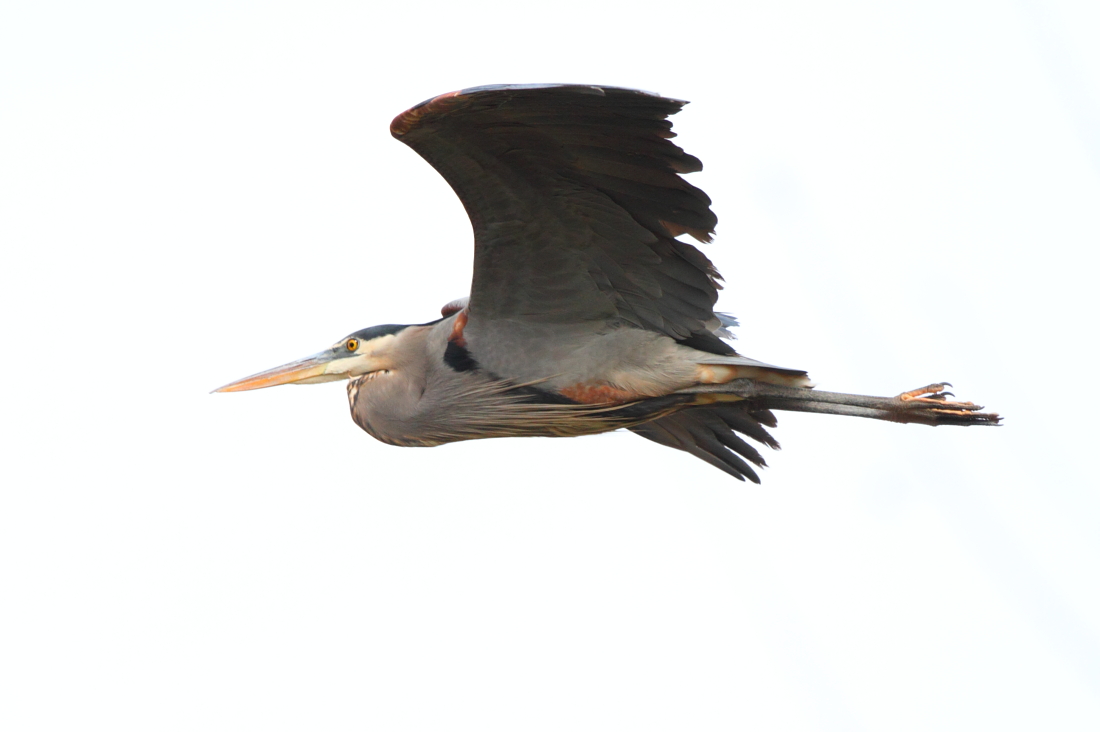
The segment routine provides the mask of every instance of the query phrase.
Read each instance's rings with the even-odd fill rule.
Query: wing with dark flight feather
[[[696,248],[675,238],[683,234],[708,242],[717,223],[707,196],[680,176],[701,169],[701,162],[673,144],[670,117],[686,103],[629,89],[573,85],[518,85],[479,87],[438,96],[397,116],[390,131],[422,156],[448,181],[467,209],[475,234],[475,259],[469,306],[470,319],[503,319],[553,324],[618,319],[639,328],[659,332],[716,354],[732,352],[713,332],[721,326],[713,313],[720,279],[711,262]]]

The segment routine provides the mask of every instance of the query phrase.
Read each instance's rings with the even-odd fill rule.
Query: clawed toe
[[[944,390],[952,384],[946,382],[939,382],[905,392],[895,397],[901,410],[905,412],[918,412],[926,417],[913,421],[925,421],[930,424],[998,424],[1001,420],[1000,416],[994,413],[981,413],[983,407],[969,401],[951,401],[946,398],[955,394]]]
[[[901,393],[896,397],[901,400],[905,401],[929,395],[935,395],[929,398],[938,398],[942,399],[945,395],[951,393],[943,391],[948,387],[953,386],[948,382],[939,382]]]

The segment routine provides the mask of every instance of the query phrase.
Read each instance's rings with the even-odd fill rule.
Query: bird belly
[[[483,370],[518,383],[531,383],[578,403],[589,404],[617,404],[670,394],[693,386],[720,384],[739,378],[747,378],[787,386],[811,386],[803,371],[777,367],[737,355],[716,355],[681,345],[668,336],[631,327],[617,327],[610,323],[588,323],[547,325],[504,321],[480,322],[471,317],[462,332],[472,357]]]

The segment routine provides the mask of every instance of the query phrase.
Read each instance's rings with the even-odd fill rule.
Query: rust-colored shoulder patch
[[[448,338],[448,341],[462,348],[466,348],[467,344],[464,335],[464,329],[468,322],[468,310],[462,309],[455,318],[451,333]]]
[[[645,398],[645,395],[638,394],[605,384],[578,384],[558,389],[561,395],[575,402],[585,404],[618,404]]]
[[[441,315],[445,318],[450,316],[462,310],[469,305],[469,297],[462,297],[448,303],[441,308]]]

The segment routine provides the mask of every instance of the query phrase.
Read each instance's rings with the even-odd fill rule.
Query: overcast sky
[[[1100,179],[1100,3],[951,1],[912,3],[314,3],[6,3],[0,11],[0,291],[4,380],[0,513],[0,725],[4,730],[847,730],[1100,729],[1100,505],[1094,408]],[[378,323],[424,322],[469,288],[472,235],[461,205],[435,171],[387,133],[391,117],[431,95],[479,84],[551,81],[633,86],[692,101],[675,120],[678,142],[707,166],[690,179],[714,198],[719,237],[704,249],[727,277],[720,307],[740,317],[739,351],[767,362],[807,369],[822,389],[888,395],[938,380],[1007,417],[1002,429],[931,428],[783,413],[762,486],[741,484],[702,462],[625,433],[570,440],[497,440],[409,450],[380,445],[349,421],[343,384],[208,395],[223,383],[319,350],[352,331]]]

